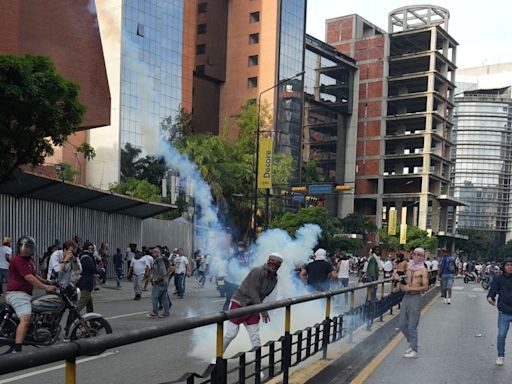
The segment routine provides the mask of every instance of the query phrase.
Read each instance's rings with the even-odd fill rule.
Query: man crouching
[[[253,268],[242,282],[240,286],[233,295],[231,301],[230,310],[247,306],[259,304],[272,292],[277,284],[277,272],[280,267],[283,260],[282,256],[277,253],[270,253],[266,264]],[[247,329],[250,339],[253,348],[261,346],[259,327],[260,315],[256,313],[238,318],[232,319],[225,323],[224,350],[225,351],[233,339],[237,336],[239,329],[239,325],[243,323]],[[266,323],[270,321],[268,312],[262,312],[263,321]]]

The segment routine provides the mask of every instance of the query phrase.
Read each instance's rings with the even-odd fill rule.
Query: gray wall
[[[24,235],[29,235],[35,238],[37,246],[36,258],[41,257],[49,245],[53,244],[57,238],[61,243],[78,235],[82,241],[89,240],[99,247],[102,242],[107,242],[109,246],[109,254],[113,255],[117,247],[121,248],[124,254],[129,243],[137,243],[139,250],[142,245],[167,245],[171,247],[182,247],[191,254],[192,249],[193,227],[191,223],[179,223],[162,220],[152,219],[143,220],[134,217],[117,214],[109,214],[104,212],[83,208],[67,206],[51,202],[26,198],[16,198],[8,195],[0,194],[0,237],[9,236],[13,239],[13,249],[18,238]],[[110,257],[108,275],[113,276]]]

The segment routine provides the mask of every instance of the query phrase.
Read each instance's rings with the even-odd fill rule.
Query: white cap
[[[282,263],[283,261],[283,256],[280,254],[276,252],[272,252],[267,259],[277,261]]]

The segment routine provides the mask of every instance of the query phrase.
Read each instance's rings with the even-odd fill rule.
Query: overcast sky
[[[381,0],[308,0],[307,27],[307,33],[325,42],[325,19],[356,13],[387,32],[388,20],[388,14],[395,9],[408,5],[421,4],[434,4],[448,9],[450,13],[448,32],[459,44],[457,51],[457,67],[463,68],[489,64],[512,62],[512,0],[436,0],[431,2],[425,1]]]

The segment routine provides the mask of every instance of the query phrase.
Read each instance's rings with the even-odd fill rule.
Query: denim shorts
[[[453,287],[454,281],[454,275],[452,274],[444,274],[446,275],[442,275],[441,281],[441,285],[442,289],[450,289]]]
[[[32,311],[32,306],[31,304],[32,296],[25,292],[21,291],[11,291],[6,293],[6,302],[11,305],[14,309],[18,318],[21,318],[22,316],[31,315]]]

